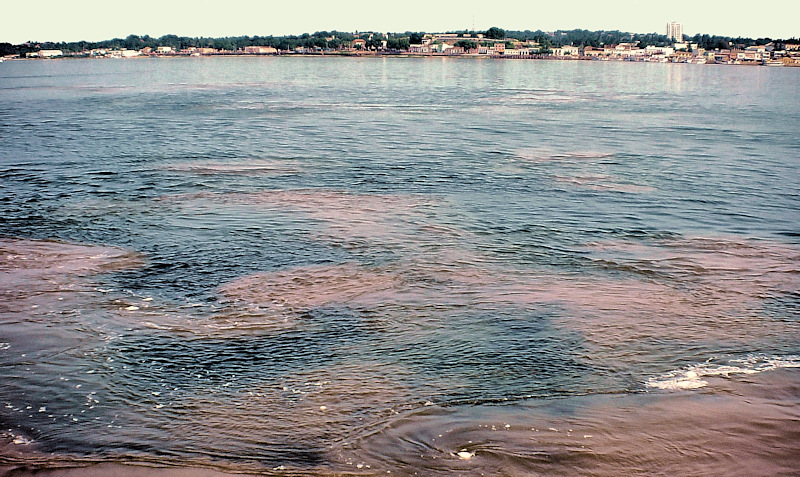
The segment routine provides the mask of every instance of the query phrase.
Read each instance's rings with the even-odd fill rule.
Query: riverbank
[[[717,65],[787,67],[800,67],[800,58],[796,61],[791,59],[777,63],[773,60],[769,62],[741,61],[729,61],[725,62],[653,59],[640,59],[614,58],[591,56],[574,56],[562,57],[538,55],[522,56],[491,55],[479,54],[462,54],[456,55],[442,54],[367,52],[347,52],[335,53],[292,53],[270,54],[223,53],[204,55],[142,55],[130,57],[105,57],[65,56],[45,58],[5,58],[5,61],[43,61],[83,59],[114,60],[122,59],[127,60],[162,59],[195,58],[217,58],[221,57],[242,58],[384,58],[429,58],[452,59],[504,60],[521,61],[532,60],[555,61],[603,61],[637,63],[688,64]]]

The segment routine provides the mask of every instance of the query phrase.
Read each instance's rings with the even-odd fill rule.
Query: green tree
[[[217,39],[213,39],[211,45],[212,48],[220,50],[235,50],[236,48],[233,42],[228,38],[219,38]]]
[[[460,40],[455,43],[455,47],[460,47],[465,49],[466,50],[478,48],[478,44],[476,41],[470,40]]]
[[[11,55],[15,55],[19,53],[19,49],[14,47],[12,44],[8,43],[0,43],[0,56]]]
[[[391,50],[408,50],[410,47],[410,42],[409,38],[405,37],[390,37],[387,41],[387,48]]]
[[[484,34],[486,38],[493,39],[505,39],[507,33],[503,29],[496,27],[491,27]]]
[[[383,35],[379,34],[373,34],[371,39],[367,39],[366,47],[369,49],[378,50],[383,48],[383,41],[386,41],[386,39]],[[388,48],[388,42],[387,45]]]

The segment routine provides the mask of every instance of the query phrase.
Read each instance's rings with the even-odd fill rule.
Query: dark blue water
[[[800,352],[800,193],[800,69],[586,62],[317,58],[195,58],[181,59],[19,61],[0,64],[0,323],[0,417],[5,463],[43,465],[132,462],[257,472],[288,471],[384,473],[595,473],[614,476],[643,462],[680,473],[720,468],[783,471],[799,464],[790,443],[797,435]],[[721,399],[729,414],[709,422],[681,423],[685,408],[708,406],[707,399]],[[736,457],[743,435],[764,436],[756,457]],[[528,434],[549,431],[545,444]],[[737,420],[745,411],[764,419]]]

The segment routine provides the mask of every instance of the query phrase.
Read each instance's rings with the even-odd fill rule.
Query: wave
[[[713,363],[709,361],[669,372],[659,376],[650,378],[646,384],[647,387],[664,390],[688,390],[702,388],[709,385],[707,378],[716,377],[729,377],[733,375],[751,375],[783,368],[800,368],[800,355],[782,356],[751,355],[744,358],[730,360],[726,363],[722,364]]]
[[[562,161],[566,162],[581,161],[588,161],[600,159],[606,159],[615,157],[614,153],[598,151],[557,151],[535,148],[526,148],[518,150],[514,153],[514,157],[519,160],[534,162],[547,162]]]
[[[567,183],[575,186],[598,191],[607,191],[631,193],[644,193],[656,191],[654,187],[631,184],[627,184],[618,182],[609,176],[603,175],[578,175],[574,176],[554,176],[555,182]]]
[[[201,175],[278,175],[295,174],[299,172],[299,167],[294,162],[276,161],[252,160],[243,160],[245,161],[223,162],[213,162],[209,161],[177,163],[165,166],[165,170],[190,173]]]

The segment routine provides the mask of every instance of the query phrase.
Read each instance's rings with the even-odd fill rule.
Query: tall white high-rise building
[[[669,22],[666,27],[666,36],[670,39],[677,41],[683,41],[683,25],[679,23],[675,22]]]

